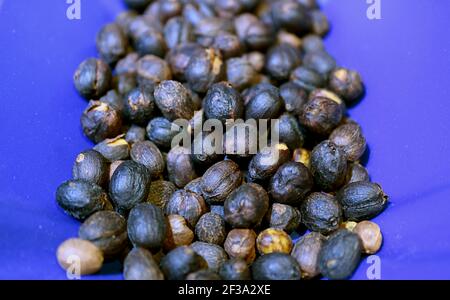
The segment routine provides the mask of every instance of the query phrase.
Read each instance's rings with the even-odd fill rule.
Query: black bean
[[[319,255],[319,268],[322,275],[330,279],[345,279],[351,276],[359,263],[362,249],[362,245],[359,237],[355,234],[345,229],[341,229],[329,237],[329,238],[323,245]]]
[[[338,192],[337,197],[338,200],[341,204],[346,218],[353,221],[359,221],[373,218],[374,217],[384,210],[387,205],[388,196],[383,191],[380,185],[373,183],[360,181],[362,182],[357,182],[351,183],[345,186]]]
[[[342,222],[342,210],[341,206],[334,196],[321,192],[314,192],[307,197],[301,207],[302,221],[308,229],[322,233],[327,234],[339,228],[339,226]]]
[[[83,224],[80,226],[78,234],[80,238],[91,241],[94,244],[101,250],[106,258],[113,258],[121,253],[128,245],[127,222],[121,215],[113,211],[98,211],[85,220]]]
[[[104,186],[108,182],[109,176],[109,163],[107,159],[103,157],[100,153],[94,150],[88,150],[80,153],[77,157],[73,166],[72,170],[72,174],[74,179],[81,179],[89,181],[94,183],[100,186]]]
[[[154,259],[151,253],[147,250],[143,248],[135,248],[129,252],[124,262],[124,268],[123,275],[126,280],[163,280],[164,276],[157,263]]]
[[[167,229],[166,221],[162,209],[150,203],[140,203],[131,210],[128,219],[128,225],[127,229],[130,240],[134,245],[136,247],[141,247],[156,251],[161,248],[166,237]]]
[[[291,256],[287,254],[283,253],[270,253],[259,257],[252,266],[253,279],[258,280],[299,280],[301,277],[301,273],[300,268],[296,260]]]
[[[161,269],[167,279],[172,280],[180,280],[185,279],[186,276],[191,273],[208,267],[207,262],[190,247],[186,246],[180,246],[169,252],[161,261]]]
[[[111,210],[112,206],[108,199],[108,195],[104,192],[102,188],[94,183],[88,181],[76,179],[77,180],[70,180],[63,183],[57,188],[56,197],[57,202],[62,209],[68,214],[79,220],[84,220],[92,214],[98,211],[105,210]]]
[[[126,161],[121,163],[114,172],[110,182],[109,188],[111,199],[119,211],[128,211],[136,205],[146,200],[149,192],[150,182],[150,175],[148,169],[143,165],[133,161]]]

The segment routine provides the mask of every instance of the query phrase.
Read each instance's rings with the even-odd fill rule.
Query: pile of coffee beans
[[[364,96],[364,86],[360,75],[355,71],[339,66],[325,48],[323,38],[329,30],[329,22],[314,0],[124,0],[129,9],[99,31],[96,42],[100,58],[89,58],[80,64],[73,78],[77,92],[89,102],[81,117],[82,131],[96,146],[77,155],[73,167],[73,178],[61,184],[56,191],[56,201],[64,212],[82,222],[78,237],[65,240],[56,251],[61,268],[70,269],[77,262],[79,275],[96,273],[105,261],[120,260],[125,279],[270,280],[313,278],[321,275],[331,279],[349,278],[359,264],[362,255],[376,253],[383,243],[379,226],[368,220],[378,215],[387,205],[387,197],[379,185],[371,182],[365,166],[366,140],[360,125],[349,117],[346,107],[356,105]],[[226,126],[233,120],[257,121],[247,127],[260,133],[256,141],[248,135],[231,137],[226,134],[234,129],[224,126],[218,131],[226,137],[217,140],[217,129],[203,125],[214,119]],[[173,141],[184,131],[194,141],[190,147]],[[279,120],[263,134],[262,120]],[[180,125],[179,119],[185,120],[186,128]],[[221,151],[208,151],[212,145]],[[301,236],[296,242],[291,238],[297,234]],[[269,141],[261,147],[262,138]]]

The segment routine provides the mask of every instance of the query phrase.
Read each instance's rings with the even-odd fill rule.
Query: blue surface
[[[366,98],[350,112],[351,116],[361,123],[370,147],[369,170],[374,181],[381,183],[391,198],[392,203],[388,210],[376,219],[384,232],[385,242],[379,255],[381,262],[381,275],[383,279],[450,279],[450,139],[450,105],[449,82],[450,72],[449,1],[382,0],[382,20],[370,21],[366,18],[367,1],[342,0],[327,1],[323,7],[334,28],[327,40],[327,47],[341,65],[359,70],[364,77],[368,90]],[[86,104],[75,92],[71,79],[76,66],[87,57],[96,55],[94,40],[97,31],[106,23],[112,21],[123,8],[118,0],[82,0],[82,20],[70,22],[66,17],[66,2],[59,0],[32,1],[18,0],[0,0],[0,257],[0,279],[65,279],[65,273],[59,268],[55,259],[55,249],[61,241],[77,234],[78,223],[62,213],[55,203],[54,194],[56,187],[71,176],[72,163],[77,153],[92,146],[82,135],[79,124],[79,117]],[[87,278],[121,278],[116,266],[110,264],[98,275]],[[353,278],[365,280],[368,264],[363,261]]]

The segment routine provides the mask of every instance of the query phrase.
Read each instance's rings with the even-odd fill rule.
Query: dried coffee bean
[[[222,121],[224,124],[226,120],[231,119],[238,119],[243,117],[244,110],[243,101],[240,94],[227,82],[219,82],[221,83],[214,84],[210,87],[204,99],[203,106],[205,117],[208,119],[216,119]]]
[[[234,25],[237,35],[241,41],[241,43],[250,49],[257,50],[262,50],[268,47],[272,43],[272,38],[271,29],[262,22],[255,16],[249,13],[245,13],[240,15],[234,19]]]
[[[130,33],[129,28],[132,21],[138,17],[138,13],[134,10],[127,10],[120,13],[119,14],[116,18],[115,22],[120,26],[124,33],[128,36]],[[129,0],[132,1],[134,0]],[[136,0],[138,1],[140,0]]]
[[[100,153],[104,156],[104,157],[110,161],[121,160],[127,159],[129,156],[130,145],[128,143],[124,138],[126,136],[123,134],[113,138],[104,140],[96,145],[92,148]]]
[[[274,47],[270,49],[266,56],[266,60],[265,67],[269,75],[276,80],[283,81],[288,79],[292,71],[301,64],[301,54],[299,50],[293,46],[288,44],[283,43]]]
[[[224,33],[229,32],[230,34],[233,30],[231,20],[224,18],[220,18],[213,16],[209,17],[203,18],[195,25],[195,30],[196,42],[204,47],[212,47],[215,39]],[[219,51],[220,49],[215,48]]]
[[[194,239],[194,233],[189,227],[186,221],[182,216],[178,215],[170,215],[166,218],[168,218],[168,233],[164,242],[164,249],[169,250],[173,249],[179,246],[190,245]]]
[[[116,78],[116,88],[120,95],[126,95],[128,94],[137,87],[138,83],[137,81],[136,74],[130,74],[126,74],[118,75]]]
[[[230,160],[225,160],[215,164],[208,169],[202,177],[201,187],[203,196],[204,196],[206,201],[210,204],[218,204],[223,203],[229,194],[238,187],[240,186],[243,180],[243,176],[240,170],[238,165],[234,162]]]
[[[357,235],[345,229],[340,229],[328,238],[323,245],[319,255],[319,269],[322,275],[330,279],[345,279],[351,276],[359,263],[362,249],[361,239]]]
[[[133,161],[125,161],[118,166],[113,175],[110,182],[109,189],[110,195],[112,200],[119,212],[125,212],[131,209],[138,204],[146,200],[149,192],[150,182],[150,175],[148,169],[143,165]]]
[[[191,227],[194,228],[199,218],[207,211],[207,207],[202,196],[195,193],[184,190],[177,190],[171,197],[165,208],[166,215],[175,214],[180,215],[185,218]]]
[[[256,256],[256,234],[253,230],[249,229],[232,229],[228,234],[224,244],[224,248],[226,252],[230,258],[236,258],[245,260],[249,264],[253,262]]]
[[[126,55],[128,48],[128,38],[122,30],[120,26],[114,23],[112,23],[103,27],[97,35],[96,40],[96,46],[101,58],[107,63],[110,64],[116,63],[119,59]]]
[[[215,36],[213,40],[212,47],[220,51],[224,60],[229,58],[238,56],[242,54],[242,46],[238,37],[234,34],[226,31],[222,31]]]
[[[295,48],[301,48],[302,42],[301,38],[294,34],[288,32],[284,30],[280,30],[277,34],[277,44],[279,45],[283,44],[287,44]]]
[[[360,238],[362,242],[363,249],[366,254],[374,254],[378,252],[381,247],[383,238],[381,232],[380,227],[376,223],[369,221],[362,221],[357,224],[354,228],[353,232],[357,234]]]
[[[321,36],[325,36],[329,31],[330,30],[330,26],[328,20],[328,19],[325,14],[321,11],[317,9],[310,11],[310,15],[312,22],[312,32],[317,35]]]
[[[202,195],[201,184],[201,182],[202,178],[200,177],[197,178],[191,181],[186,185],[185,185],[184,189],[188,191],[193,192],[199,195]]]
[[[365,89],[361,78],[360,74],[355,71],[342,68],[337,68],[330,74],[329,85],[330,89],[343,98],[346,103],[350,105],[354,103],[362,97]]]
[[[165,80],[170,80],[172,77],[171,71],[168,64],[162,59],[156,56],[152,55],[146,55],[140,59],[137,63],[137,75],[138,81],[141,85],[146,86],[153,88],[160,83]]]
[[[347,157],[347,159],[351,161],[355,161],[359,160],[364,153],[366,149],[366,140],[362,132],[361,127],[357,123],[353,122],[349,122],[341,125],[334,129],[329,138],[333,143],[341,148]]]
[[[364,181],[366,182],[371,180],[370,179],[368,172],[366,168],[360,164],[355,162],[349,165],[347,176],[347,184],[355,182]]]
[[[158,264],[153,257],[150,251],[143,248],[133,248],[128,254],[124,262],[124,269],[123,274],[125,280],[164,280],[164,276],[159,267]]]
[[[73,78],[75,86],[80,95],[87,99],[97,99],[104,95],[110,88],[112,76],[111,71],[109,67],[103,60],[99,60],[94,58],[89,58],[81,63],[78,67],[75,73]]]
[[[223,245],[227,234],[226,226],[225,221],[221,216],[215,213],[210,213],[205,214],[201,216],[195,227],[195,233],[199,241],[200,241],[212,244]]]
[[[173,138],[179,133],[180,127],[174,123],[165,118],[161,117],[156,117],[149,122],[146,128],[147,133],[149,140],[156,144],[159,147],[163,149],[170,149]]]
[[[347,158],[343,150],[327,139],[316,146],[311,153],[311,172],[314,178],[316,185],[325,191],[334,191],[343,185],[345,181],[348,167]]]
[[[332,56],[325,51],[319,51],[313,52],[306,53],[303,59],[303,63],[305,67],[313,70],[317,72],[325,78],[329,78],[328,77],[330,73],[336,66],[336,62]]]
[[[325,50],[325,46],[323,40],[320,36],[313,34],[309,34],[302,39],[302,47],[305,53],[306,52],[314,52],[323,51]]]
[[[226,78],[229,83],[236,89],[240,91],[251,86],[251,85],[256,83],[259,79],[259,75],[249,60],[243,57],[234,57],[236,58],[231,58],[226,61],[226,74],[227,74]]]
[[[216,273],[210,270],[200,270],[189,274],[186,278],[186,280],[221,280],[221,277]]]
[[[275,131],[278,135],[280,143],[284,143],[292,150],[299,148],[303,146],[304,140],[304,136],[302,132],[297,119],[293,116],[287,113],[285,113],[279,117],[279,126],[275,127]]]
[[[199,45],[195,43],[184,43],[186,44],[181,44],[173,48],[172,50],[168,52],[166,59],[175,78],[181,81],[185,81],[185,72],[191,58],[202,52],[203,48]]]
[[[290,78],[291,82],[292,82],[299,87],[309,92],[313,91],[313,90],[325,86],[325,81],[322,75],[315,71],[309,68],[301,66],[292,71]]]
[[[116,136],[121,133],[122,123],[122,117],[119,111],[114,108],[110,105],[104,102],[98,101],[90,101],[87,107],[84,111],[81,117],[81,123],[83,131],[86,137],[97,143],[102,141],[107,138],[111,138]]]
[[[164,170],[165,166],[165,162],[163,157],[160,151],[156,146],[156,145],[149,141],[141,141],[134,143],[131,149],[130,154],[132,160],[139,163],[143,165],[148,169],[149,173],[152,178],[159,178],[162,174]]]
[[[290,233],[295,230],[300,226],[301,222],[301,216],[300,212],[297,208],[287,205],[278,203],[274,203],[271,208],[270,213],[268,217],[270,226],[272,228],[280,229]]]
[[[124,114],[128,120],[135,124],[142,125],[142,126],[146,125],[153,115],[155,103],[151,89],[147,87],[141,87],[132,90],[125,98],[124,107]]]
[[[155,24],[153,19],[149,21],[143,17],[138,17],[130,22],[129,27],[130,34],[133,47],[140,56],[149,55],[153,55],[163,57],[167,47],[162,33],[162,29],[158,27],[159,24]]]
[[[182,13],[183,3],[182,1],[178,0],[159,0],[158,3],[158,12],[160,19],[164,22],[171,18],[179,15]]]
[[[94,183],[84,180],[76,179],[74,180],[70,180],[63,183],[57,188],[56,195],[56,199],[59,206],[63,209],[65,213],[79,220],[84,220],[92,214],[98,211],[105,210],[111,210],[112,206],[108,199],[108,196],[101,187]]]
[[[319,263],[319,255],[326,238],[318,232],[312,232],[301,237],[295,244],[291,254],[297,261],[300,267],[302,273],[302,277],[309,279],[313,278],[320,274],[318,263]]]
[[[177,187],[182,188],[194,179],[198,177],[195,168],[189,149],[177,146],[170,150],[167,156],[167,168],[169,180],[174,183]]]
[[[312,190],[314,182],[311,174],[307,167],[306,167],[301,163],[291,161],[284,164],[279,168],[271,180],[269,188],[269,192],[275,202],[294,205],[299,205],[304,199],[307,194]]]
[[[223,63],[221,55],[219,51],[212,48],[208,48],[197,52],[191,58],[185,70],[185,78],[192,90],[196,92],[203,93],[207,92],[211,85],[223,79],[225,75],[225,64]]]
[[[125,219],[118,213],[111,211],[100,211],[95,213],[85,220],[79,229],[78,234],[80,238],[90,241],[98,247],[106,258],[112,258],[120,254],[128,244],[127,223]]]
[[[245,260],[237,258],[233,258],[223,263],[219,271],[219,273],[220,277],[224,280],[250,280],[251,278],[251,273],[249,268]]]
[[[176,119],[191,119],[194,113],[193,106],[190,96],[186,88],[180,83],[176,81],[171,80],[167,80],[160,83],[155,89],[154,94],[156,104],[164,116],[168,119],[172,121]]]
[[[274,24],[276,27],[285,29],[296,34],[301,35],[309,31],[312,27],[312,21],[309,13],[307,9],[302,5],[296,1],[292,0],[282,0],[280,1],[276,1],[271,4],[271,14]]]
[[[214,5],[214,8],[217,14],[222,17],[229,18],[236,16],[236,15],[245,10],[248,10],[254,7],[256,1],[252,0],[248,1],[242,0],[229,0],[225,1],[219,0],[215,0],[213,1]]]
[[[283,103],[280,97],[278,88],[270,84],[266,83],[261,83],[250,88],[243,93],[244,100],[245,106],[245,120],[252,119],[258,120],[261,119],[276,119],[279,115],[283,107]]]
[[[179,45],[182,45],[186,43],[193,42],[195,38],[193,29],[191,24],[181,17],[177,16],[172,18],[167,21],[164,27],[164,36],[166,44],[169,49],[172,49]]]
[[[292,82],[287,82],[280,86],[280,95],[284,103],[285,109],[288,113],[295,115],[299,115],[301,112],[308,99],[306,91],[298,86]]]
[[[326,135],[330,133],[340,122],[343,116],[343,108],[342,103],[337,102],[332,99],[323,97],[317,97],[308,101],[304,108],[303,112],[300,115],[300,123],[305,127],[314,133],[321,135]]]
[[[263,69],[265,64],[265,55],[262,53],[257,51],[253,51],[245,54],[241,57],[244,59],[253,67],[256,72],[260,72],[264,70]]]
[[[226,222],[235,228],[252,228],[260,224],[269,207],[269,198],[267,193],[260,185],[252,183],[244,184],[239,187],[230,194],[225,201],[224,206],[224,214]]]
[[[276,172],[281,165],[290,160],[291,157],[289,149],[285,144],[277,144],[273,146],[268,146],[260,150],[252,159],[249,164],[248,169],[247,180],[254,182],[263,182],[270,179]]]
[[[206,262],[203,257],[197,254],[191,247],[187,246],[180,246],[169,252],[161,261],[161,269],[167,279],[172,280],[183,280],[187,275],[191,273],[202,269],[206,269],[208,266]]]
[[[220,205],[210,205],[210,212],[213,213],[220,215],[223,219],[225,215],[224,214],[224,206]]]
[[[358,221],[370,219],[374,217],[384,210],[387,205],[388,197],[383,191],[379,184],[368,182],[354,182],[345,186],[338,192],[336,197],[341,204],[346,218],[353,221]]]
[[[191,248],[207,262],[208,268],[210,270],[217,273],[224,262],[228,260],[228,256],[223,248],[215,244],[211,244],[197,241],[191,244]]]
[[[107,159],[103,157],[100,153],[94,150],[86,150],[77,155],[77,156],[72,169],[72,174],[74,179],[80,179],[92,182],[100,186],[105,186],[109,179],[109,163]]]
[[[197,93],[193,91],[187,83],[183,83],[183,85],[187,90],[193,106],[194,114],[192,118],[194,118],[195,114],[196,113],[200,110],[202,110],[203,100],[201,96]]]
[[[103,255],[101,250],[96,246],[92,242],[76,238],[72,238],[65,241],[58,247],[56,255],[59,264],[64,270],[68,270],[69,268],[73,268],[74,258],[79,264],[79,269],[80,275],[84,275],[91,274],[98,272],[101,268],[103,263]]]
[[[167,226],[163,211],[158,207],[149,203],[140,203],[131,210],[128,219],[128,233],[130,240],[135,247],[141,247],[153,250],[159,250],[162,246],[166,236]]]
[[[304,225],[310,230],[319,232],[323,234],[327,234],[338,229],[342,221],[342,209],[336,198],[329,194],[314,192],[307,197],[301,207],[301,214]]]
[[[256,242],[257,248],[260,254],[263,255],[276,252],[285,253],[289,254],[291,252],[293,245],[292,241],[288,234],[284,231],[280,229],[271,228],[267,228],[258,235]]]
[[[130,74],[135,75],[137,70],[137,62],[139,59],[139,54],[135,52],[128,53],[125,57],[118,61],[115,67],[115,74],[118,75]]]
[[[253,279],[258,280],[300,280],[301,276],[300,268],[296,260],[291,256],[287,254],[283,253],[270,253],[259,257],[252,266]]]
[[[107,104],[116,110],[120,113],[122,113],[124,105],[123,98],[115,89],[108,91],[105,95],[100,98],[99,101]]]
[[[130,144],[133,144],[139,141],[144,141],[146,138],[146,130],[142,127],[136,125],[132,125],[128,130],[125,136],[125,140]]]
[[[152,203],[153,204],[159,207],[164,210],[166,205],[168,202],[173,193],[177,190],[176,186],[171,182],[162,180],[159,180],[151,182],[148,196],[146,202]]]

